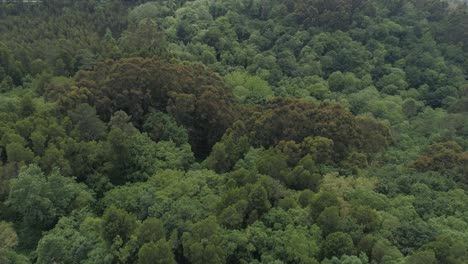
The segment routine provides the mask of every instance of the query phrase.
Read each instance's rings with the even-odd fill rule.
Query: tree
[[[3,250],[14,248],[17,244],[17,236],[15,231],[11,223],[4,222],[0,222],[0,236],[1,240],[0,245],[0,249]]]
[[[129,58],[116,61],[110,61],[98,63],[93,71],[80,71],[75,78],[77,87],[83,87],[82,92],[90,91],[89,99],[96,108],[98,115],[106,121],[110,119],[112,113],[121,110],[131,114],[133,123],[140,129],[144,121],[144,117],[154,109],[161,112],[166,112],[174,118],[176,122],[187,129],[189,136],[189,140],[197,157],[205,157],[209,152],[212,145],[219,140],[227,127],[231,125],[234,115],[232,108],[232,94],[226,89],[218,76],[201,65],[183,65],[164,63],[154,59]]]
[[[381,240],[383,239],[376,241],[372,248],[371,255],[372,260],[374,260],[378,262],[385,262],[400,261],[404,257],[403,256],[400,251],[387,240]]]
[[[310,155],[308,155],[301,159],[291,172],[289,172],[285,181],[288,187],[298,190],[309,189],[316,190],[318,186],[321,176],[318,172],[314,161]]]
[[[65,248],[65,245],[68,243],[64,237],[55,237],[49,236],[40,240],[37,250],[39,254],[38,255],[37,264],[55,263],[68,263],[72,261],[72,259]]]
[[[324,209],[320,214],[317,220],[317,222],[326,235],[330,234],[339,230],[341,225],[343,221],[340,215],[339,208],[340,207],[332,206]]]
[[[134,126],[131,121],[131,116],[129,116],[123,111],[118,111],[114,113],[113,113],[108,124],[109,129],[115,129],[117,128],[123,131],[126,135],[131,135],[137,132],[137,130]]]
[[[136,23],[135,25],[131,25],[130,29],[122,34],[120,41],[122,46],[127,53],[133,54],[141,56],[146,56],[157,55],[161,56],[165,54],[167,44],[166,43],[164,31],[161,31],[156,23],[153,19],[149,18],[144,18]]]
[[[50,144],[44,152],[39,164],[44,172],[49,173],[55,169],[55,168],[59,168],[62,174],[66,175],[70,175],[71,174],[71,170],[70,165],[68,161],[65,157],[65,153],[63,149],[59,149],[54,145],[56,144]]]
[[[19,163],[22,162],[27,163],[31,162],[34,157],[34,153],[29,148],[22,145],[21,143],[14,142],[9,144],[8,144],[5,149],[6,149],[6,156],[8,157],[8,161],[11,162],[15,162]]]
[[[124,242],[127,242],[130,238],[130,237],[134,232],[137,227],[137,221],[135,217],[124,210],[111,206],[104,213],[102,219],[103,219],[102,226],[102,236],[111,246],[116,239],[120,239]]]
[[[414,251],[422,246],[427,243],[433,240],[437,235],[438,231],[423,221],[418,219],[410,222],[403,222],[394,235],[397,242],[397,245],[401,252],[405,254],[410,253]]]
[[[14,252],[14,250],[18,243],[18,238],[12,224],[2,221],[0,224],[0,263],[25,263],[23,264],[29,263],[28,259]]]
[[[129,21],[133,24],[137,24],[141,21],[145,19],[157,19],[161,17],[165,17],[171,13],[171,11],[168,6],[159,4],[158,2],[148,2],[137,6],[131,9],[128,15]]]
[[[143,126],[143,131],[147,132],[151,139],[156,142],[161,141],[174,141],[178,146],[184,144],[188,142],[188,135],[186,129],[178,124],[177,123],[174,118],[167,114],[160,112],[151,113],[147,116]]]
[[[76,54],[75,63],[75,67],[78,71],[78,69],[88,70],[92,70],[92,69],[96,63],[97,59],[96,57],[97,57],[91,50],[87,49],[81,49],[83,50],[79,50],[77,56]]]
[[[236,207],[236,206],[231,205],[224,209],[218,217],[221,224],[226,227],[234,229],[239,228],[242,226],[244,219],[243,212],[239,212],[239,211]]]
[[[17,244],[18,243],[17,239],[17,235],[11,223],[3,222],[3,220],[0,224],[0,262],[3,263],[9,263],[7,257],[8,253],[12,251]]]
[[[357,222],[357,224],[362,225],[364,228],[364,232],[368,233],[373,232],[379,229],[380,225],[380,221],[379,216],[377,212],[366,206],[361,206],[352,210],[351,214],[353,218],[355,218]]]
[[[106,153],[107,160],[106,164],[105,169],[109,177],[110,182],[114,184],[122,184],[126,182],[128,178],[127,169],[130,163],[130,144],[129,139],[125,133],[120,129],[113,129],[107,134],[106,145]]]
[[[174,255],[171,248],[170,243],[164,240],[159,240],[157,243],[153,242],[144,244],[140,249],[138,253],[138,263],[143,264],[175,264],[176,262],[174,258]]]
[[[74,110],[69,113],[69,115],[77,130],[80,134],[83,140],[97,140],[101,138],[104,134],[106,127],[103,121],[102,122],[96,114],[96,109],[91,106],[87,104],[79,104]]]
[[[341,232],[335,232],[337,233],[332,233],[328,235],[322,244],[323,255],[326,257],[340,256],[347,255],[352,255],[354,251],[354,246],[352,238],[348,234]]]
[[[250,221],[254,222],[259,217],[270,209],[271,205],[268,199],[268,196],[266,190],[260,185],[255,185],[248,195],[248,200],[251,217],[254,217]]]
[[[220,242],[221,242],[220,229],[214,217],[210,217],[190,226],[190,230],[182,235],[182,244],[184,251],[184,256],[191,262],[195,264],[200,264],[204,263],[208,264],[215,263],[225,263],[226,254]]]
[[[38,232],[49,229],[54,225],[59,218],[70,213],[76,209],[81,209],[90,205],[94,200],[91,194],[84,185],[75,183],[74,179],[63,177],[57,170],[53,170],[47,177],[36,164],[21,168],[18,178],[11,180],[9,196],[7,202],[22,218],[22,226],[31,233],[24,235],[30,235],[29,243],[34,243],[39,239],[35,237]]]
[[[19,112],[20,116],[25,117],[27,117],[33,114],[36,108],[35,104],[30,95],[26,95],[22,97],[19,102]]]
[[[137,233],[138,238],[141,243],[144,243],[157,242],[162,239],[165,239],[165,233],[164,235],[163,225],[162,221],[156,218],[150,218],[152,217],[145,219],[142,223],[138,228]]]
[[[245,72],[234,72],[229,74],[224,77],[226,84],[229,88],[233,90],[233,93],[237,100],[242,103],[260,103],[271,98],[273,96],[273,92],[271,88],[268,83],[257,76],[253,76]]]
[[[350,27],[358,14],[364,10],[368,2],[367,0],[334,0],[330,1],[320,0],[301,0],[296,6],[295,11],[299,16],[299,22],[307,26],[315,26],[327,29],[346,29]]]
[[[282,179],[286,169],[287,169],[286,156],[282,153],[276,151],[273,148],[268,150],[263,151],[256,161],[256,167],[259,173],[263,174],[268,175],[276,179]]]
[[[127,159],[125,162],[125,167],[124,176],[127,180],[136,181],[145,180],[154,174],[157,170],[166,169],[186,169],[193,161],[193,154],[188,143],[177,147],[173,141],[161,141],[156,143],[149,138],[147,134],[136,133],[127,139],[126,151]]]
[[[230,171],[239,160],[247,153],[251,146],[247,135],[245,135],[246,129],[244,122],[240,121],[236,121],[225,133],[220,141],[213,146],[212,151],[205,161],[206,165],[209,169],[213,169],[221,173]]]
[[[406,259],[405,263],[424,264],[434,264],[438,263],[438,262],[433,251],[418,251],[413,254]]]
[[[451,235],[442,235],[438,237],[437,236],[436,240],[429,243],[423,246],[421,250],[419,250],[413,254],[416,260],[426,261],[430,261],[434,262],[433,255],[434,253],[436,258],[435,262],[450,263],[460,263],[465,262],[468,258],[466,251],[466,244],[455,237]],[[412,257],[409,258],[412,259]]]
[[[428,146],[424,152],[422,156],[417,159],[412,166],[421,171],[432,170],[436,170],[443,171],[454,167],[458,165],[462,154],[462,149],[457,143],[452,141],[442,142],[433,144]]]

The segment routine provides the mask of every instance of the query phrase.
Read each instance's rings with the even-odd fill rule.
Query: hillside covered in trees
[[[424,0],[106,0],[45,0],[32,3],[4,1],[0,5],[0,264],[80,264],[146,263],[241,264],[464,264],[468,262],[468,7],[458,1]]]

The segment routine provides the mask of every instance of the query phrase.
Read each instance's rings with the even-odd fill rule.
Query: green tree
[[[85,208],[94,202],[94,198],[84,185],[78,184],[71,178],[67,178],[61,175],[57,170],[53,170],[50,175],[45,175],[36,164],[21,168],[18,178],[11,180],[9,196],[7,202],[22,218],[22,226],[30,232],[31,238],[23,242],[34,243],[39,239],[34,237],[39,231],[50,229],[57,221],[61,217],[70,213],[76,209],[81,209]]]
[[[102,122],[96,114],[96,110],[91,106],[87,104],[80,104],[72,111],[69,114],[70,117],[81,137],[85,140],[97,140],[102,138],[105,132],[106,127],[103,121]]]
[[[157,242],[162,239],[165,239],[165,236],[162,221],[156,218],[151,218],[151,217],[144,220],[137,230],[137,235],[140,242],[144,243]]]
[[[320,214],[317,220],[317,222],[323,231],[325,235],[327,235],[340,230],[340,228],[343,222],[343,220],[340,215],[339,208],[335,206],[331,206],[333,207],[328,207],[323,210]]]
[[[116,239],[120,238],[123,242],[127,242],[130,238],[130,237],[134,232],[137,227],[137,219],[132,215],[128,213],[124,210],[111,206],[104,213],[102,219],[103,219],[102,226],[102,236],[108,243],[112,245]]]
[[[249,205],[251,212],[251,220],[252,222],[256,220],[256,218],[259,218],[262,214],[266,212],[270,209],[271,205],[268,199],[268,195],[264,187],[260,185],[255,185],[248,195],[248,199]]]
[[[328,235],[322,244],[323,255],[326,257],[340,256],[347,255],[352,255],[354,251],[354,246],[352,238],[348,234],[341,232],[335,232],[337,233],[332,233]]]
[[[190,227],[189,231],[183,234],[182,239],[182,244],[184,251],[184,256],[191,262],[195,264],[210,263],[225,263],[226,253],[221,244],[221,231],[214,217],[209,217],[209,218],[194,224]]]
[[[27,163],[31,162],[34,157],[34,153],[29,148],[22,145],[21,143],[14,142],[7,145],[6,146],[6,155],[8,159],[9,162],[14,162],[18,163],[22,162]]]
[[[260,103],[265,101],[273,96],[273,92],[271,88],[268,83],[257,76],[253,76],[245,72],[234,72],[229,74],[224,77],[227,86],[233,90],[233,93],[237,100],[242,103]]]
[[[71,257],[68,253],[65,247],[68,241],[63,237],[56,237],[48,236],[40,240],[37,250],[39,254],[38,255],[37,263],[43,264],[50,263],[69,263],[73,261]]]
[[[263,151],[256,161],[256,166],[259,172],[259,173],[263,174],[268,175],[276,179],[281,179],[287,168],[287,162],[286,164],[287,157],[282,153],[276,151],[273,148],[268,150]]]
[[[3,263],[9,263],[8,256],[16,246],[18,242],[17,239],[17,235],[11,223],[3,222],[3,220],[0,224],[0,262]]]
[[[138,253],[138,263],[143,264],[175,264],[176,262],[169,242],[167,242],[164,240],[160,240],[157,242],[147,243],[143,245],[140,249]]]
[[[338,92],[343,92],[350,86],[353,84],[347,82],[346,78],[347,76],[341,72],[339,71],[331,74],[330,75],[328,79],[328,84],[330,88],[331,91]]]
[[[11,223],[4,222],[0,222],[0,235],[1,241],[0,248],[1,250],[5,250],[13,248],[17,245],[17,235]]]
[[[414,253],[406,259],[405,263],[424,264],[434,264],[438,263],[438,262],[433,251],[419,251]]]
[[[145,56],[156,55],[164,55],[167,46],[164,32],[159,29],[158,26],[154,20],[150,18],[145,18],[135,23],[137,24],[131,26],[128,31],[123,32],[121,39],[120,38],[121,46],[126,52],[133,55]]]
[[[118,111],[112,114],[110,121],[109,120],[108,124],[109,129],[115,129],[117,128],[123,131],[126,135],[131,135],[137,132],[137,130],[134,126],[131,121],[131,116],[129,116],[123,111]]]
[[[173,117],[161,112],[156,112],[154,113],[150,113],[146,118],[145,122],[143,126],[143,131],[147,132],[151,139],[156,142],[161,141],[168,141],[172,140],[178,145],[184,144],[188,142],[188,136],[187,132],[185,128],[177,124]]]

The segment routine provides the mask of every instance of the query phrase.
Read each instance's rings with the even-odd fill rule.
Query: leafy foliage
[[[308,263],[313,264],[424,263],[468,263],[468,106],[468,8],[459,1],[425,0],[268,0],[69,1],[47,0],[34,2],[11,1],[0,4],[0,221],[0,263]]]

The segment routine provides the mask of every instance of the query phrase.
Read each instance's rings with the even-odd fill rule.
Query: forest
[[[0,264],[116,264],[120,263],[163,264],[468,264],[468,5],[465,1],[419,0],[44,0],[40,1],[0,1]]]

